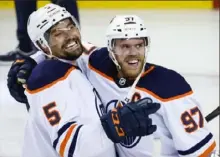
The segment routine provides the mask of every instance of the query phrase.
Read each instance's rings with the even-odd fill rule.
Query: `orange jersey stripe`
[[[68,130],[66,135],[61,144],[59,153],[61,157],[65,156],[64,155],[65,150],[67,143],[70,138],[74,128],[76,127],[76,124],[73,124]]]
[[[141,77],[143,77],[153,70],[154,70],[154,68],[156,67],[152,66],[142,74]]]
[[[73,67],[71,68],[70,68],[64,76],[54,81],[49,84],[47,84],[47,85],[40,88],[33,90],[29,90],[27,87],[26,91],[31,94],[34,94],[44,90],[51,87],[52,86],[58,82],[66,79],[71,72],[75,69],[77,68]]]
[[[151,91],[144,88],[138,87],[135,88],[142,91],[143,91],[154,97],[159,100],[163,102],[166,102],[174,100],[179,99],[186,96],[190,95],[194,92],[192,91],[190,91],[186,93],[179,95],[169,98],[162,98],[157,95]]]
[[[207,149],[200,155],[197,157],[208,157],[214,149],[216,146],[216,142],[213,142],[211,146]]]
[[[93,71],[97,73],[107,79],[111,81],[115,81],[114,80],[112,77],[108,76],[104,73],[100,71],[95,68],[90,64],[88,64],[88,67]],[[156,67],[152,66],[142,74],[141,77],[143,77],[152,71],[152,70]]]
[[[88,66],[91,70],[97,73],[107,79],[111,81],[114,81],[113,78],[108,76],[104,73],[100,71],[95,68],[89,63]]]
[[[26,60],[22,59],[17,59],[14,64],[17,63],[22,63]]]

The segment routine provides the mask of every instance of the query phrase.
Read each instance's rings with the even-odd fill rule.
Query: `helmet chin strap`
[[[49,54],[45,53],[46,56],[50,58],[54,58],[63,62],[68,63],[74,65],[76,65],[75,59],[74,61],[72,61],[64,59],[62,59],[52,54],[52,51],[48,44],[49,43],[45,44],[46,48],[49,50]]]
[[[135,92],[135,88],[137,84],[145,70],[146,61],[147,55],[147,47],[146,45],[145,52],[145,57],[143,66],[141,71],[136,78],[131,87],[127,95],[124,99],[126,103],[130,102],[130,101],[132,97]]]
[[[68,63],[74,65],[76,65],[76,60],[68,60],[60,58],[52,54],[52,51],[47,41],[44,39],[43,45],[45,45],[43,47],[47,49],[48,49],[49,53],[50,54],[46,53],[45,54],[46,56],[50,58],[54,58],[63,62]],[[87,51],[85,47],[83,45],[83,52],[86,52]]]
[[[110,51],[110,57],[116,66],[117,69],[121,75],[122,77],[122,72],[121,71],[122,69],[118,62],[112,49]],[[148,49],[149,46],[145,46],[144,58],[144,62],[141,73],[143,72],[145,65],[147,61],[146,62]]]
[[[112,49],[110,51],[110,57],[116,66],[117,68],[117,70],[121,70],[121,67],[118,62],[116,58]]]
[[[48,48],[49,52],[49,54],[46,53],[44,54],[50,58],[54,58],[63,62],[68,63],[72,65],[76,65],[75,66],[77,65],[76,60],[68,60],[57,57],[53,55],[51,50],[48,44],[45,46]],[[82,49],[83,52],[82,53],[87,51],[85,47],[83,45],[83,51]]]
[[[144,63],[141,71],[136,78],[131,87],[127,95],[124,99],[125,102],[128,103],[129,103],[132,97],[132,96],[135,92],[135,88],[142,75],[144,72],[146,63],[148,48],[148,46],[145,47],[145,51],[144,58],[145,56],[144,61]],[[111,53],[110,51],[112,60],[116,66],[118,70],[122,71],[121,70],[121,67],[116,59],[114,54],[112,50]],[[118,100],[117,105],[122,104],[121,101],[123,100]]]
[[[131,100],[132,96],[135,92],[135,88],[137,84],[141,77],[144,70],[144,65],[141,72],[138,76],[137,76],[129,91],[127,95],[124,99],[124,100],[124,102],[129,103]],[[118,100],[117,105],[117,106],[121,104],[124,104],[122,103],[121,103],[123,100]]]

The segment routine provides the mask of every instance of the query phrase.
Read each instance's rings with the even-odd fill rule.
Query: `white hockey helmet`
[[[106,35],[107,41],[107,46],[109,53],[110,51],[110,56],[113,61],[119,69],[121,68],[116,59],[113,51],[114,43],[114,39],[123,39],[140,38],[144,38],[146,43],[145,56],[145,63],[149,44],[150,41],[148,33],[144,23],[142,19],[139,17],[135,15],[116,15],[111,21],[107,29]]]
[[[43,7],[39,8],[38,10],[33,12],[29,17],[27,25],[27,29],[29,37],[37,48],[43,51],[41,48],[41,46],[48,48],[50,52],[50,55],[52,55],[51,50],[46,39],[45,38],[45,33],[53,26],[60,21],[67,18],[71,18],[73,22],[78,29],[80,29],[78,23],[74,17],[63,7],[53,4],[48,4]]]

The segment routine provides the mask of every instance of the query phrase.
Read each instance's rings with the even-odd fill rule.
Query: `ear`
[[[50,52],[49,48],[45,45],[44,44],[40,44],[40,42],[38,41],[36,42],[37,44],[43,52],[49,55],[50,53]]]
[[[50,53],[50,51],[48,47],[46,46],[45,46],[42,48],[45,53],[49,55]]]

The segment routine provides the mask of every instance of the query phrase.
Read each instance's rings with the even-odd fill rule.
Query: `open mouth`
[[[129,60],[126,62],[129,66],[130,67],[133,69],[136,69],[138,66],[140,62],[138,59],[133,59]]]
[[[64,46],[64,49],[67,51],[71,51],[76,49],[77,47],[78,49],[79,43],[79,42],[75,40],[73,40],[71,41]]]

